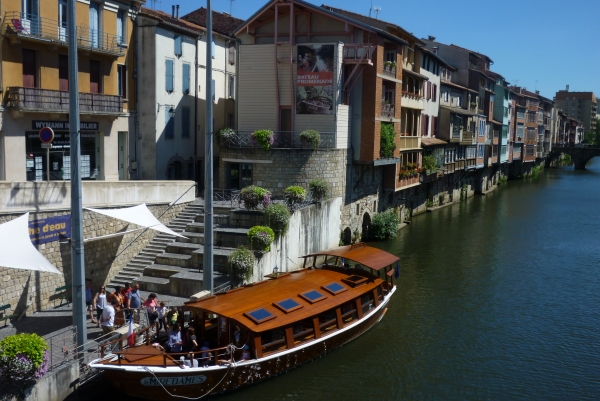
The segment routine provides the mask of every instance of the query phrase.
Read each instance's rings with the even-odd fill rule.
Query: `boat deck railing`
[[[158,355],[162,357],[162,363],[144,363],[145,366],[163,366],[161,367],[177,366],[184,368],[185,366],[192,367],[215,365],[227,365],[236,362],[234,358],[235,351],[242,350],[238,348],[234,348],[230,345],[227,346],[205,350],[190,352],[168,353],[164,351]],[[125,359],[126,351],[117,351],[113,353],[118,357],[117,362],[119,366],[127,366],[121,362]],[[158,356],[154,353],[135,353],[136,356],[149,358]]]

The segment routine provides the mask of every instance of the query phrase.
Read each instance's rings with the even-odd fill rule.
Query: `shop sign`
[[[52,128],[54,130],[65,131],[69,131],[70,125],[68,121],[54,121],[32,120],[32,129],[36,130],[40,130],[46,127]],[[99,122],[80,122],[80,131],[99,131]]]
[[[71,237],[71,228],[70,224],[71,214],[43,219],[37,219],[29,222],[29,233],[32,244],[37,245],[59,240],[60,239],[66,239]]]
[[[333,114],[334,79],[335,59],[334,55],[335,49],[335,45],[307,44],[305,45],[297,45],[297,70],[296,93],[296,114],[324,114],[329,115]]]

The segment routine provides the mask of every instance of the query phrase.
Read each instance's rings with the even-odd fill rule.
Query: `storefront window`
[[[41,146],[42,144],[39,138],[39,132],[35,131],[28,131],[26,134],[26,172],[28,181],[40,181],[47,180],[47,170],[48,166],[47,159],[48,151]],[[52,144],[52,148],[49,152],[49,158],[50,180],[70,180],[70,144],[68,131],[55,131],[55,138]],[[99,176],[99,167],[96,162],[96,134],[81,132],[81,176],[82,180],[96,180]]]

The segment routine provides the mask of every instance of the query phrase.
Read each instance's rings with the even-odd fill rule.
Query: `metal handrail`
[[[66,21],[63,22],[33,14],[14,11],[6,11],[4,18],[6,27],[2,30],[8,35],[13,35],[31,38],[46,41],[57,42],[65,45],[68,40],[68,31]],[[95,30],[85,26],[79,26],[76,31],[78,47],[91,50],[118,55],[123,55],[123,38],[117,35],[105,32],[101,30]]]
[[[13,87],[7,87],[7,107],[22,110],[31,110],[60,111],[69,112],[69,93],[65,91],[37,88]],[[98,94],[79,92],[80,111],[85,112],[92,112],[102,114],[107,114],[122,113],[123,107],[123,98],[115,95]]]

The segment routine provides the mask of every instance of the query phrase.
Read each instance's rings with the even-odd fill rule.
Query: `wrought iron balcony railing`
[[[5,107],[22,111],[35,112],[61,112],[68,113],[69,109],[69,92],[35,88],[13,87],[7,87],[7,103]],[[119,114],[123,112],[123,99],[119,96],[101,94],[83,93],[79,92],[80,112],[86,114],[95,114],[106,115]]]
[[[388,104],[382,104],[381,111],[381,117],[388,118],[394,118],[395,112],[395,110],[394,105]]]
[[[275,131],[270,146],[272,148],[288,149],[292,148],[297,149],[312,149],[313,147],[310,142],[301,139],[300,132],[284,131]],[[254,131],[236,131],[235,133],[226,137],[220,136],[220,142],[221,146],[235,148],[261,148],[261,145],[256,141],[252,135]],[[334,132],[320,132],[320,141],[316,148],[319,149],[332,149],[336,148],[336,136]]]
[[[5,14],[3,32],[7,37],[15,37],[59,44],[67,45],[69,32],[66,22],[15,11],[7,11]],[[76,31],[78,48],[86,49],[91,51],[121,56],[124,54],[123,49],[123,38],[119,36],[98,30],[92,29],[86,26],[79,26]]]

